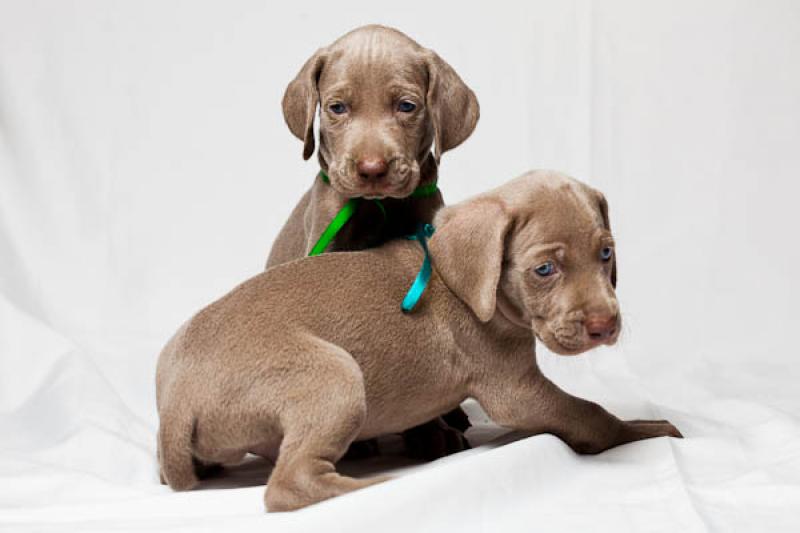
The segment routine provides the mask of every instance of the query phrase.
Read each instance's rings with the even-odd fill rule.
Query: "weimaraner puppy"
[[[597,453],[623,443],[659,436],[682,436],[668,421],[622,421],[596,404],[565,393],[540,373],[532,350],[537,338],[557,354],[573,355],[617,340],[621,320],[614,290],[615,250],[604,197],[592,188],[556,172],[535,171],[458,205],[442,209],[435,217],[436,232],[428,243],[434,269],[417,306],[411,313],[401,313],[400,304],[423,263],[422,243],[399,239],[376,249],[301,259],[255,276],[194,316],[167,344],[158,363],[159,452],[162,475],[173,489],[190,489],[197,483],[193,461],[223,463],[239,460],[248,450],[276,460],[264,498],[268,511],[292,510],[379,482],[385,478],[356,479],[338,474],[334,467],[352,441],[404,430],[446,412],[468,397],[474,397],[497,424],[530,432],[555,434],[578,453]]]
[[[389,239],[413,233],[420,222],[429,222],[443,201],[435,186],[441,154],[458,146],[471,135],[479,118],[479,104],[474,94],[453,69],[433,51],[425,48],[397,30],[372,24],[349,32],[327,47],[321,48],[307,61],[287,88],[283,100],[284,117],[291,132],[304,143],[303,158],[310,158],[315,149],[314,122],[318,106],[320,118],[318,160],[323,173],[301,199],[274,243],[266,265],[270,267],[308,255],[329,223],[351,198],[363,198],[351,219],[326,250],[355,250],[376,246]],[[381,199],[381,207],[370,199]]]
[[[472,134],[479,117],[479,106],[475,95],[452,68],[433,51],[424,48],[396,29],[373,25],[355,29],[328,46],[320,49],[308,60],[286,90],[283,100],[284,117],[292,133],[304,142],[303,157],[309,159],[315,149],[314,122],[318,107],[320,119],[318,156],[321,172],[295,208],[274,243],[267,262],[267,268],[307,256],[310,252],[359,250],[376,246],[392,238],[412,234],[419,223],[429,222],[443,201],[437,186],[437,169],[442,153],[458,146]],[[470,425],[467,416],[457,408],[444,417],[405,432],[404,438],[411,456],[433,459],[469,446],[461,433]],[[320,237],[342,210],[348,210],[350,218],[328,244]],[[374,441],[363,445],[354,455],[367,455],[377,449]]]

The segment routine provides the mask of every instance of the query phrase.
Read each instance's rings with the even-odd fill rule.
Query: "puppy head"
[[[606,202],[601,193],[569,177],[550,171],[536,171],[527,174],[495,190],[439,212],[434,222],[438,230],[431,243],[434,266],[450,289],[471,308],[479,319],[485,322],[498,313],[517,325],[528,328],[553,352],[564,355],[578,354],[601,344],[616,343],[621,324],[618,305],[614,290],[616,283],[616,263],[614,242],[610,230]]]
[[[422,47],[399,31],[379,26],[365,26],[348,33],[328,47],[319,50],[310,58],[287,88],[283,101],[284,117],[292,133],[304,142],[303,158],[308,159],[314,152],[314,118],[318,105],[320,109],[320,160],[327,168],[333,189],[346,196],[403,198],[411,194],[420,182],[420,168],[435,140],[437,162],[443,152],[459,145],[473,132],[479,116],[479,107],[476,97],[450,66],[435,53]]]

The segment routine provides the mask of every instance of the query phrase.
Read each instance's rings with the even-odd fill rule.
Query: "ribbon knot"
[[[308,256],[314,256],[322,254],[327,248],[342,228],[352,217],[356,211],[358,206],[363,198],[356,197],[350,198],[334,217],[325,229],[311,250]],[[421,198],[433,196],[439,190],[435,181],[418,187],[409,195],[413,198]],[[386,209],[383,204],[379,199],[373,199],[374,204],[379,208],[385,220],[389,219]],[[326,173],[320,169],[319,176],[324,183],[329,184],[330,180]]]
[[[407,236],[407,239],[412,240],[420,240],[420,235],[425,238],[430,238],[434,234],[435,230],[434,225],[427,223],[420,225],[420,228],[416,234]]]

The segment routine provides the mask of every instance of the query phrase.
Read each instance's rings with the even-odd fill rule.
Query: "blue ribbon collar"
[[[414,235],[406,236],[410,240],[416,240],[422,248],[424,253],[424,258],[420,269],[413,283],[407,292],[405,297],[402,302],[401,308],[404,313],[410,313],[420,300],[426,288],[431,276],[432,270],[430,255],[427,244],[427,239],[431,237],[435,231],[434,225],[429,224],[422,224]]]

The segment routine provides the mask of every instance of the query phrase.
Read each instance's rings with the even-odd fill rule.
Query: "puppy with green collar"
[[[166,345],[158,362],[159,457],[163,478],[173,489],[191,489],[197,482],[195,463],[234,463],[251,451],[275,460],[265,497],[268,511],[294,510],[384,480],[380,478],[357,479],[337,474],[335,465],[353,441],[400,432],[447,412],[466,398],[474,397],[497,424],[530,432],[554,433],[578,453],[597,453],[623,443],[659,436],[681,437],[677,429],[666,421],[622,421],[598,405],[566,394],[539,372],[533,350],[537,338],[555,353],[573,355],[617,340],[621,321],[614,288],[616,278],[615,253],[604,196],[584,184],[554,172],[536,170],[468,201],[440,210],[433,223],[437,230],[428,243],[432,270],[413,312],[402,313],[400,307],[426,258],[421,243],[401,239],[368,251],[330,254],[297,260],[253,277],[191,318]]]
[[[396,29],[375,25],[359,27],[313,53],[286,88],[282,104],[284,118],[291,132],[303,142],[303,158],[308,159],[316,152],[321,170],[308,191],[303,195],[274,241],[266,264],[268,268],[321,252],[363,250],[412,232],[419,223],[429,223],[444,202],[436,183],[442,154],[461,145],[473,133],[480,115],[477,97],[454,69],[433,50],[427,49]],[[408,454],[431,460],[469,447],[462,432],[470,425],[465,413],[457,407],[449,413],[403,432]],[[362,440],[354,456],[375,453],[378,445]],[[319,125],[318,144],[315,138],[314,126],[317,116]]]

